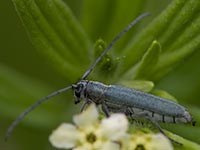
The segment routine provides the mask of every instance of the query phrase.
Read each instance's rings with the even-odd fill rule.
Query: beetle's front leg
[[[93,102],[89,99],[86,99],[82,106],[81,107],[81,112],[83,112],[88,106],[88,105],[92,103]]]

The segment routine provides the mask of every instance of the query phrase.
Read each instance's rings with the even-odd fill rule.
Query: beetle
[[[51,98],[63,92],[67,91],[71,89],[74,90],[75,104],[78,104],[83,98],[85,101],[81,109],[82,112],[90,103],[94,103],[97,105],[101,105],[102,109],[106,116],[109,116],[110,112],[121,112],[132,118],[141,117],[145,118],[149,120],[165,135],[161,128],[156,122],[177,123],[189,123],[193,122],[191,116],[187,110],[182,106],[176,103],[163,98],[140,91],[133,89],[116,85],[106,85],[100,82],[85,80],[91,73],[99,62],[101,61],[104,56],[119,39],[137,23],[143,18],[149,15],[149,13],[143,13],[130,23],[125,29],[121,31],[105,49],[87,71],[83,75],[80,81],[77,82],[77,83],[56,91],[41,99],[37,101],[18,116],[12,123],[9,127],[6,134],[5,139],[7,140],[15,127],[27,114],[39,105]],[[171,140],[177,143],[179,143],[173,140],[168,137]]]

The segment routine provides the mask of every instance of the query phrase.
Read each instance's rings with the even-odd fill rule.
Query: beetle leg
[[[88,105],[92,103],[93,102],[89,99],[86,99],[86,100],[81,107],[81,112],[82,112],[86,109]]]
[[[142,117],[150,121],[160,132],[161,133],[166,137],[172,142],[179,145],[181,145],[183,144],[179,142],[174,140],[174,139],[171,138],[166,135],[166,134],[157,122],[150,116],[149,115],[149,114],[145,112],[141,112],[137,114],[133,114],[132,117],[137,117],[135,118],[140,117]]]
[[[107,117],[111,116],[110,115],[109,109],[108,108],[105,103],[102,103],[101,105],[102,109],[106,116]]]

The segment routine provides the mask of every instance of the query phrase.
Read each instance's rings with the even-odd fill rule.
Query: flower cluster
[[[167,150],[171,150],[173,149],[168,139],[161,134],[145,134],[141,132],[134,134],[127,134],[128,126],[128,121],[125,115],[121,114],[112,114],[109,118],[105,118],[99,121],[99,114],[97,110],[95,105],[91,104],[87,110],[80,114],[73,117],[74,124],[63,123],[50,135],[49,139],[51,143],[54,147],[68,149],[72,148],[74,150],[133,150],[160,150],[158,149]]]

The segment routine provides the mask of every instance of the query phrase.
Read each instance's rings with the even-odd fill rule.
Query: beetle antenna
[[[86,79],[91,72],[93,71],[96,66],[101,60],[104,56],[112,47],[124,34],[128,31],[136,24],[142,19],[147,16],[151,14],[148,13],[143,13],[134,20],[123,30],[115,37],[112,41],[104,50],[101,54],[91,66],[83,75],[81,79],[82,80]]]
[[[52,93],[37,101],[33,104],[30,106],[17,117],[12,123],[9,127],[6,133],[5,137],[5,141],[7,141],[11,134],[13,130],[20,122],[25,116],[39,105],[43,103],[49,99],[55,96],[60,94],[61,93],[70,90],[68,89],[72,89],[72,86],[67,86],[69,87],[66,87],[62,89],[56,91]]]

